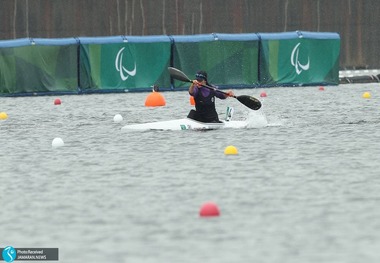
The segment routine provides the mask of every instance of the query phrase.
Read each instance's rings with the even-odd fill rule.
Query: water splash
[[[247,127],[250,128],[260,128],[268,126],[268,121],[264,111],[260,110],[256,111],[250,111],[247,119],[248,125]]]

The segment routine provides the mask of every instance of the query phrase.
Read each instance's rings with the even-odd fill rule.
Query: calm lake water
[[[319,87],[267,88],[261,111],[251,111],[235,99],[217,100],[217,107],[222,119],[227,105],[235,108],[234,120],[249,119],[251,128],[207,131],[122,131],[121,126],[128,124],[183,118],[191,108],[188,92],[164,92],[166,107],[146,108],[144,104],[147,93],[136,93],[97,95],[60,96],[63,105],[53,105],[55,96],[11,98],[0,98],[0,112],[8,113],[8,119],[0,121],[0,221],[0,247],[10,246],[22,248],[59,248],[59,262],[212,262],[335,263],[380,262],[380,113],[379,84],[357,84],[326,87],[322,92]],[[199,218],[199,209],[206,201],[213,201],[219,206],[221,217]],[[258,97],[264,89],[235,90],[236,95],[249,95]],[[224,148],[230,145],[236,146],[239,155],[224,155]],[[58,137],[66,144],[59,148],[52,148],[52,140]],[[113,117],[120,113],[124,119],[121,123],[114,123]],[[369,100],[361,97],[367,90],[373,96]]]

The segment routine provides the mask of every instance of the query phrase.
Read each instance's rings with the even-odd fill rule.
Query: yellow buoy
[[[236,147],[231,145],[229,146],[227,146],[224,151],[224,154],[227,155],[234,155],[238,154],[238,151]]]
[[[165,99],[161,93],[157,92],[153,91],[155,92],[150,93],[147,97],[145,102],[145,106],[149,107],[164,106],[166,105],[166,103]]]
[[[362,97],[367,99],[371,98],[371,96],[370,92],[364,92],[362,96]]]
[[[6,120],[8,117],[7,113],[3,112],[0,112],[0,120]]]

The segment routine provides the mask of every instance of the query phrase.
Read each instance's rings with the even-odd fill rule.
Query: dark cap
[[[203,80],[207,81],[207,74],[206,72],[201,70],[202,71],[198,71],[195,76],[195,77],[197,81],[201,81]]]

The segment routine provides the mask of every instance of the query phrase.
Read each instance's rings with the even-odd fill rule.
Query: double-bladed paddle
[[[237,99],[240,102],[249,108],[255,110],[257,110],[261,108],[261,103],[258,99],[251,96],[246,95],[236,96],[235,95],[231,97],[233,97]],[[185,82],[193,83],[192,82],[192,80],[191,80],[181,71],[177,69],[172,67],[168,67],[169,72],[172,78]],[[216,90],[216,89],[217,88],[202,84],[203,87],[213,90]],[[218,92],[222,93],[226,95],[230,95],[229,94],[220,90],[217,90]]]

